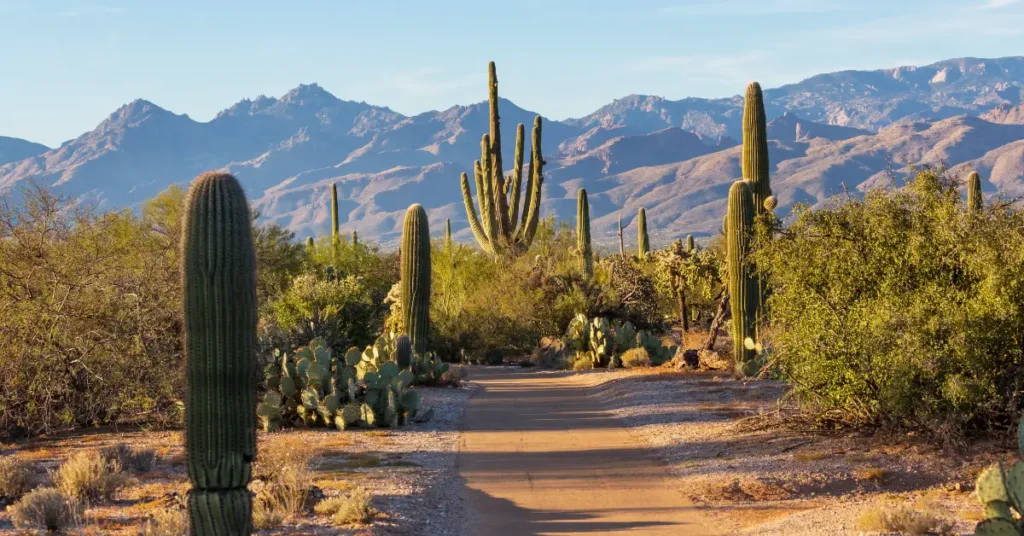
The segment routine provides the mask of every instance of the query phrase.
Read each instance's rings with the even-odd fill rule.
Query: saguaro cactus
[[[315,249],[315,242],[313,236],[308,236],[305,242],[305,247],[306,245],[307,252],[311,254]]]
[[[445,247],[450,249],[452,244],[452,240],[451,223],[450,219],[446,219],[446,223],[444,239],[444,243]]]
[[[756,340],[756,316],[758,301],[758,284],[753,274],[748,257],[751,237],[753,230],[755,211],[752,193],[748,181],[738,181],[731,186],[729,193],[726,221],[727,259],[729,287],[733,321],[733,336],[735,363],[736,369],[746,374],[750,372],[746,367],[753,358],[752,352],[745,347],[745,342],[748,337]]]
[[[638,221],[638,255],[641,260],[645,259],[650,250],[647,226],[646,212],[644,208],[640,208],[638,214],[637,223]]]
[[[967,193],[967,204],[969,212],[976,212],[980,211],[983,205],[983,199],[980,175],[976,172],[971,172],[968,178]]]
[[[188,473],[192,486],[188,500],[191,535],[250,535],[252,500],[247,487],[256,453],[255,382],[255,354],[257,318],[255,254],[248,207],[243,190],[235,178],[225,173],[206,173],[193,182],[187,198],[181,252],[181,274],[183,297],[184,350],[187,364],[186,443]]]
[[[686,238],[686,251],[689,252],[693,252],[695,249],[695,244],[694,239],[692,234],[688,234]]]
[[[407,335],[403,334],[395,340],[395,351],[396,363],[400,369],[409,369],[412,363],[412,344],[410,339]]]
[[[618,236],[620,256],[624,258],[625,256],[624,246],[623,231],[621,216],[618,219]]]
[[[339,239],[339,226],[338,203],[337,188],[336,183],[332,183],[331,188],[331,228],[332,238],[336,243]]]
[[[414,203],[407,211],[405,218],[400,252],[401,272],[401,304],[404,330],[411,340],[415,352],[422,354],[428,350],[429,324],[429,315],[431,282],[430,238],[427,215],[423,207]]]
[[[351,234],[351,245],[354,246],[358,245],[358,238],[357,231],[353,230]]]
[[[772,195],[769,174],[770,169],[769,164],[767,129],[767,123],[761,87],[758,82],[751,82],[747,87],[743,117],[742,150],[741,166],[743,179],[750,181],[750,187],[756,212],[760,214],[767,210],[764,204],[766,199]]]
[[[532,149],[529,170],[531,176],[527,183],[524,208],[520,213],[523,160],[524,135],[525,129],[522,124],[518,125],[512,174],[506,178],[502,165],[500,122],[498,111],[498,86],[494,61],[490,62],[488,87],[490,114],[490,133],[484,135],[481,142],[481,160],[474,162],[474,172],[479,208],[479,217],[473,199],[467,174],[463,173],[460,180],[463,197],[471,230],[484,251],[494,254],[518,255],[526,251],[531,244],[538,225],[542,190],[544,161],[541,152],[541,134],[542,122],[539,115],[535,119],[532,134]]]
[[[590,278],[593,274],[593,257],[591,243],[589,205],[586,190],[582,188],[578,190],[577,215],[577,249],[581,258],[581,269],[585,277]]]

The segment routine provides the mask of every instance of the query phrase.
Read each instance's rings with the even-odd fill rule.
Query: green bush
[[[957,184],[941,170],[923,170],[902,189],[880,188],[867,191],[862,199],[849,198],[818,209],[796,208],[789,228],[780,231],[774,240],[758,240],[756,264],[768,274],[773,292],[769,304],[772,326],[768,339],[781,373],[791,382],[794,396],[812,413],[824,419],[859,425],[920,426],[950,439],[1011,422],[1022,408],[1018,394],[1024,386],[1024,357],[1020,340],[1024,325],[1024,214],[1006,204],[968,215]]]

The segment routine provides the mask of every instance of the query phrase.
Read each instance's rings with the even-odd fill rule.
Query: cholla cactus
[[[1013,512],[1024,513],[1024,463],[1019,462],[1007,469],[1001,464],[986,469],[979,477],[976,484],[976,495],[985,508],[985,519],[976,525],[975,534],[982,536],[1005,536],[1024,535],[1024,527],[1020,521],[1015,520]],[[1024,426],[1018,426],[1018,448],[1024,454]]]

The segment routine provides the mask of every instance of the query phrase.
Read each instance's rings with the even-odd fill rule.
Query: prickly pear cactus
[[[636,347],[637,343],[637,332],[632,324],[628,321],[624,322],[617,320],[612,323],[612,331],[611,335],[615,353],[620,354]]]
[[[985,508],[985,518],[976,526],[975,534],[982,536],[1015,536],[1024,535],[1024,526],[1021,521],[1014,520],[1013,510],[1019,515],[1024,512],[1024,463],[1019,462],[1007,469],[1001,464],[986,469],[979,477],[976,484],[976,495]],[[1020,451],[1024,454],[1024,426],[1019,426],[1018,431],[1018,442]]]
[[[450,365],[442,361],[432,352],[428,352],[424,354],[415,354],[412,358],[412,370],[414,377],[413,385],[439,385],[443,383],[445,374],[449,371]]]

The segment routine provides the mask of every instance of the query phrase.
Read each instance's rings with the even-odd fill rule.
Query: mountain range
[[[337,183],[343,231],[357,230],[362,237],[391,245],[400,234],[402,213],[415,201],[427,207],[433,229],[440,230],[449,217],[457,240],[471,241],[457,179],[479,156],[480,136],[489,128],[487,102],[406,116],[387,108],[339,99],[316,84],[300,85],[280,98],[244,99],[202,123],[140,99],[120,107],[93,130],[53,148],[0,136],[0,192],[30,178],[68,195],[92,199],[105,208],[133,207],[172,184],[185,184],[202,170],[225,169],[238,176],[263,220],[277,222],[303,237],[327,233],[330,184]],[[819,203],[844,190],[864,189],[914,165],[945,164],[958,174],[969,168],[981,172],[985,194],[1024,195],[1024,56],[994,59],[958,58],[927,66],[822,74],[794,84],[765,90],[773,189],[780,200],[779,214],[785,215],[795,203]],[[660,245],[685,234],[707,235],[719,232],[729,185],[740,177],[742,97],[669,99],[635,94],[617,100],[582,118],[544,122],[545,189],[542,215],[573,220],[577,188],[588,188],[593,234],[600,243],[612,243],[618,219],[630,226],[639,208],[646,207],[652,241]],[[507,163],[511,161],[515,123],[532,124],[535,114],[503,98],[500,102]]]

